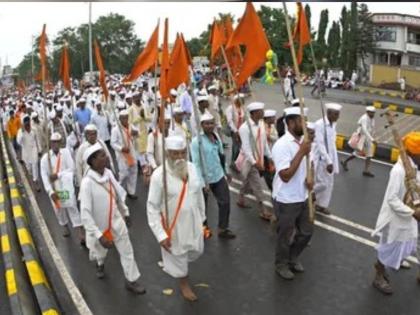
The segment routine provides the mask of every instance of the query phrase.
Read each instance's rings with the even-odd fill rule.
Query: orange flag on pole
[[[168,38],[168,18],[166,18],[165,21],[164,34],[164,38],[162,48],[162,56],[160,68],[160,82],[159,80],[160,88],[160,92],[162,99],[165,99],[169,97],[169,89],[167,85],[167,81],[168,73],[170,65],[169,57]]]
[[[303,59],[303,47],[311,42],[311,34],[307,23],[306,16],[304,9],[301,3],[299,1],[297,4],[297,19],[293,35],[294,40],[299,42],[299,46],[297,56],[298,65],[299,63],[300,65]],[[289,45],[286,46],[289,47]]]
[[[242,62],[242,55],[240,49],[241,48],[237,45],[235,46],[228,48],[230,49],[225,49],[226,55],[233,74],[237,73]],[[232,22],[229,16],[225,19],[224,23],[225,41],[225,45],[230,38],[233,32],[233,29]]]
[[[186,43],[182,32],[180,35],[183,45],[183,47],[185,51],[187,58],[188,65],[192,65],[192,58]]]
[[[96,40],[94,42],[95,58],[97,67],[99,71],[99,82],[102,88],[104,96],[105,96],[106,100],[108,99],[108,94],[109,96],[108,90],[106,85],[105,76],[105,72],[101,56],[99,46]]]
[[[168,72],[167,85],[168,91],[172,88],[176,88],[182,83],[189,83],[189,71],[188,54],[187,49],[183,43],[182,36],[178,35],[175,42],[170,58],[170,67]]]
[[[209,43],[211,46],[211,54],[210,58],[213,62],[217,54],[225,42],[225,38],[223,33],[219,25],[216,21],[214,21],[212,27],[209,39]]]
[[[244,14],[228,42],[226,49],[239,45],[244,45],[246,49],[245,55],[239,72],[235,79],[238,86],[242,86],[250,76],[260,68],[266,62],[266,53],[271,48],[259,18],[252,3],[253,2],[247,2],[246,9]]]
[[[123,80],[124,82],[128,82],[136,80],[140,75],[154,66],[158,59],[158,50],[159,28],[159,23],[158,23],[148,42],[146,46],[137,58],[129,76]]]
[[[67,43],[63,46],[62,52],[59,72],[61,79],[62,77],[63,84],[66,90],[71,91],[70,72],[70,64],[68,52]]]

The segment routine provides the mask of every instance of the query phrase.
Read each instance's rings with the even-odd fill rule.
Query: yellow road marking
[[[18,198],[19,196],[19,191],[15,188],[10,190],[11,198]]]
[[[0,224],[5,223],[6,218],[6,214],[5,211],[1,210],[0,213]]]
[[[59,315],[59,314],[56,310],[52,309],[50,309],[41,313],[43,314],[41,315]]]
[[[0,203],[4,203],[4,197],[3,193],[0,193]]]
[[[17,286],[16,284],[14,270],[12,269],[10,269],[6,271],[5,275],[8,294],[10,296],[17,293]]]
[[[35,286],[41,284],[45,284],[48,288],[49,286],[47,282],[43,271],[37,261],[33,260],[26,262],[26,264],[27,268],[32,285]]]
[[[399,150],[395,148],[392,148],[391,153],[391,158],[390,156],[391,162],[393,162],[397,161],[397,160],[399,156]]]
[[[29,232],[26,228],[21,228],[17,230],[19,241],[21,245],[25,245],[28,244],[33,245],[33,242],[31,236]]]
[[[23,210],[21,206],[22,205],[17,205],[13,207],[13,214],[15,218],[21,217],[25,217],[24,214]]]
[[[10,244],[8,235],[4,235],[2,236],[1,237],[1,242],[2,252],[5,253],[9,252],[10,250]]]
[[[9,184],[13,184],[16,183],[15,177],[14,176],[10,176],[8,179]]]
[[[407,107],[404,109],[404,113],[407,114],[413,114],[414,110],[412,107]]]

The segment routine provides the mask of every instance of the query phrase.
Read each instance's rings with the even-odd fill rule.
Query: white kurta
[[[316,202],[320,207],[327,208],[330,202],[332,194],[334,182],[334,175],[339,173],[338,155],[336,145],[336,123],[331,124],[326,118],[325,124],[326,124],[326,129],[322,117],[315,124],[315,148],[313,156],[315,172],[315,180],[314,191],[316,195]],[[333,173],[330,174],[326,169],[328,165],[333,165]],[[325,135],[325,128],[327,133]]]
[[[237,132],[244,121],[245,114],[243,109],[241,106],[239,109],[235,106],[233,105],[229,105],[226,110],[226,116],[228,124],[228,125],[232,132]]]
[[[380,245],[378,248],[378,257],[384,265],[398,269],[402,260],[412,253],[415,249],[418,233],[418,224],[413,215],[414,211],[402,202],[406,193],[405,180],[405,171],[400,158],[391,170],[388,184],[378,218],[376,224],[375,229],[372,235],[381,235]],[[420,184],[420,172],[417,170],[417,183]],[[412,166],[417,168],[410,159]]]
[[[39,143],[37,132],[31,128],[30,132],[28,132],[22,128],[18,131],[17,138],[17,142],[21,147],[21,156],[29,173],[31,174],[34,181],[38,181],[38,155],[41,150]]]
[[[188,181],[186,189],[185,198],[172,233],[171,242],[171,254],[162,248],[162,254],[164,266],[164,270],[172,276],[177,278],[184,277],[188,274],[188,262],[197,259],[202,253],[204,248],[203,229],[203,223],[205,220],[205,206],[201,182],[192,163],[188,162]],[[147,210],[148,222],[156,238],[159,243],[168,237],[168,236],[162,224],[161,214],[164,213],[164,206],[162,182],[162,168],[160,165],[153,173],[151,179],[147,204]],[[183,186],[182,180],[172,174],[167,167],[168,206],[169,222],[173,222],[179,197]]]
[[[115,152],[118,165],[119,173],[119,179],[121,184],[127,191],[131,195],[135,194],[137,179],[138,168],[137,167],[137,163],[131,166],[128,165],[126,158],[121,151],[124,146],[129,145],[130,153],[135,161],[136,157],[134,146],[131,134],[127,140],[126,134],[122,135],[118,126],[116,126],[112,129],[111,136],[111,145]],[[129,128],[129,134],[133,128],[131,125]],[[123,129],[125,127],[120,127]]]
[[[57,209],[54,207],[57,218],[60,225],[67,225],[68,221],[67,215],[70,217],[73,227],[77,227],[82,225],[80,215],[77,206],[74,187],[74,163],[69,150],[65,148],[61,148],[58,154],[56,156],[51,149],[50,151],[51,171],[50,170],[47,153],[45,153],[40,162],[41,170],[41,176],[44,187],[49,196],[53,194],[55,189],[56,192],[63,195],[63,199],[60,200],[61,208]],[[54,187],[51,183],[49,177],[52,173],[57,174],[58,178],[54,183]],[[60,155],[61,162],[58,164],[58,158]]]
[[[373,149],[374,133],[375,123],[374,119],[370,118],[365,112],[365,114],[361,116],[358,122],[358,127],[357,132],[360,136],[360,139],[357,145],[357,147],[359,151],[363,151],[364,153],[367,157],[372,157],[373,155]]]
[[[153,170],[162,164],[162,134],[156,130],[148,134],[147,145],[147,160],[149,165]]]
[[[129,237],[127,228],[123,217],[129,216],[129,210],[125,203],[126,193],[116,180],[110,170],[106,168],[103,175],[89,169],[82,181],[79,196],[81,203],[81,215],[83,224],[86,231],[86,244],[89,249],[89,254],[90,260],[96,260],[98,264],[103,265],[107,254],[108,250],[100,244],[99,239],[103,234],[109,225],[109,211],[112,211],[111,220],[111,228],[114,245],[119,253],[121,262],[125,276],[128,281],[134,281],[138,279],[140,275],[136,261],[135,261],[133,248]],[[110,208],[110,203],[109,184],[111,183],[114,196],[112,204],[112,210]]]
[[[108,113],[102,110],[100,114],[96,111],[92,114],[91,123],[93,124],[97,127],[98,131],[98,136],[102,141],[106,141],[110,140],[110,129],[109,131],[110,120],[108,116]]]

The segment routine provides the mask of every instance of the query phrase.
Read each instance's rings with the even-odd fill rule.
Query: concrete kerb
[[[377,109],[384,109],[384,110],[388,109],[394,111],[399,112],[410,115],[420,115],[420,105],[417,107],[403,104],[399,104],[396,102],[386,102],[375,100],[371,100],[365,99],[366,104],[374,106]]]
[[[374,95],[387,96],[401,99],[405,99],[405,98],[402,93],[403,92],[393,91],[388,91],[374,88],[364,87],[357,87],[353,90],[357,91],[372,94]]]
[[[396,147],[386,144],[381,144],[381,143],[374,147],[374,158],[380,160],[387,162],[394,163],[397,161],[399,155],[399,151]],[[349,137],[345,136],[341,134],[338,134],[336,140],[337,149],[342,151],[349,152],[353,152],[353,149],[348,145]]]
[[[80,291],[74,282],[55,245],[40,209],[35,197],[31,186],[20,163],[17,163],[17,158],[10,142],[5,140],[15,170],[17,170],[17,176],[22,184],[25,194],[21,196],[24,201],[24,206],[31,210],[26,212],[31,222],[31,229],[35,244],[41,254],[40,258],[45,268],[48,278],[64,312],[68,314],[83,315],[93,315],[93,314],[82,295]]]

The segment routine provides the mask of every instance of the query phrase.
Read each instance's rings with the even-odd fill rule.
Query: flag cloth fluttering
[[[242,60],[242,56],[240,48],[238,45],[236,45],[229,48],[226,48],[225,51],[227,59],[233,74],[235,75],[239,70]],[[231,20],[229,16],[224,20],[224,34],[225,42],[224,44],[226,45],[228,40],[231,36],[233,32],[232,20]]]
[[[59,74],[63,82],[63,84],[64,88],[70,92],[71,91],[70,70],[70,64],[68,50],[67,43],[63,46],[62,53],[60,63]]]
[[[169,60],[168,36],[168,18],[166,18],[165,21],[164,34],[164,38],[162,48],[162,53],[160,69],[160,79],[159,83],[160,87],[160,92],[162,99],[166,99],[169,95],[169,90],[167,84],[167,80],[170,63]]]
[[[189,83],[189,53],[182,36],[178,34],[170,57],[170,67],[168,73],[167,82],[167,86],[168,90],[173,88],[177,88],[181,83]]]
[[[252,3],[247,1],[246,10],[237,27],[228,41],[226,49],[239,45],[245,45],[246,50],[239,73],[234,77],[238,86],[242,86],[252,74],[256,72],[265,62],[267,50],[270,50],[270,45],[266,36],[264,29]]]
[[[105,98],[107,101],[109,95],[108,90],[106,85],[105,76],[105,72],[103,64],[102,59],[100,52],[99,46],[96,40],[95,40],[94,44],[95,56],[96,64],[99,71],[99,82],[103,91]]]
[[[217,55],[220,49],[222,48],[226,41],[224,34],[219,24],[215,21],[214,20],[212,27],[209,39],[209,43],[211,46],[211,56],[210,58],[213,63]]]
[[[297,4],[297,19],[294,30],[293,35],[293,39],[294,41],[298,41],[299,45],[297,54],[297,58],[298,64],[302,64],[301,63],[303,59],[303,50],[304,46],[305,46],[311,42],[311,35],[309,30],[305,12],[303,7],[301,3],[299,1]],[[289,42],[287,46],[288,48],[289,46]]]
[[[48,41],[46,33],[46,24],[44,24],[43,27],[41,35],[39,38],[39,45],[40,65],[40,70],[36,76],[34,78],[35,81],[47,81],[48,79],[47,58],[47,43]]]
[[[135,63],[128,77],[124,79],[124,82],[129,82],[134,81],[142,74],[148,70],[154,67],[158,59],[158,50],[159,28],[159,23],[155,29],[150,38],[146,46],[137,58]]]

